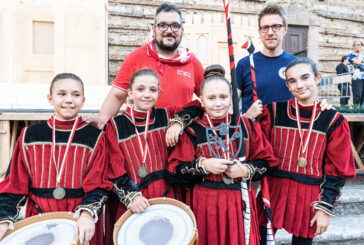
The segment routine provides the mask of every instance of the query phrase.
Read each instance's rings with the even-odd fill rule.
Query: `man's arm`
[[[99,118],[106,123],[111,116],[113,116],[117,115],[122,105],[125,101],[128,95],[128,93],[124,91],[114,87],[111,87],[111,89],[104,102],[100,110],[99,114]]]
[[[114,87],[111,87],[111,89],[109,93],[105,99],[103,104],[100,110],[98,118],[94,117],[90,117],[85,119],[85,121],[94,126],[102,130],[109,119],[111,117],[117,115],[128,94],[127,92]]]

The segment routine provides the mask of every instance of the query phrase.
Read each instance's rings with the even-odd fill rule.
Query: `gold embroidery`
[[[92,203],[83,205],[79,205],[76,209],[76,211],[80,209],[81,208],[87,208],[95,211],[96,214],[101,208],[102,208],[104,204],[107,200],[108,199],[107,196],[103,196],[99,201]]]
[[[41,159],[42,158],[41,173],[40,187],[43,187],[43,180],[44,166],[44,145],[42,145],[42,155]]]
[[[75,171],[75,167],[77,163],[77,159],[76,159],[78,148],[76,145],[74,152],[73,164],[72,175],[72,183],[71,188],[74,188],[74,181]]]
[[[286,141],[284,154],[282,160],[281,168],[282,170],[284,166],[284,162],[286,158],[286,154],[288,142],[289,133],[289,129],[286,134]]]
[[[135,183],[137,179],[137,178],[135,169],[133,163],[132,165],[133,161],[129,153],[129,150],[128,150],[126,142],[122,142],[124,143],[124,147],[126,150],[126,152],[129,158],[129,162],[132,164],[130,164],[133,172],[134,178]],[[137,157],[138,166],[140,166],[138,158]],[[124,163],[119,163],[122,164],[126,164]],[[135,155],[135,151],[134,149],[134,153]]]
[[[82,186],[83,176],[83,167],[86,162],[85,159],[86,150],[87,149],[83,148],[82,163],[81,161],[82,165],[81,163],[80,178],[80,186]]]
[[[295,142],[296,136],[297,131],[294,131],[293,144],[293,146],[289,148],[291,148],[291,150],[289,160],[289,161],[288,171],[292,171],[289,169],[291,169],[292,161],[292,157],[295,144],[296,146]],[[289,144],[288,139],[287,137],[287,143],[286,141],[287,146]]]
[[[36,151],[34,144],[32,148],[33,148],[34,161],[33,159],[34,163],[33,161],[34,165],[33,163],[34,169],[33,183],[36,187],[37,185],[37,174],[36,176],[37,172],[37,161],[36,154],[37,156]]]

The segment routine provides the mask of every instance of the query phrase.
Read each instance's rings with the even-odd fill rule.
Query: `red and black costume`
[[[7,177],[0,184],[0,221],[7,221],[11,226],[19,214],[20,205],[27,200],[26,211],[26,217],[42,213],[61,211],[79,212],[85,209],[94,214],[95,222],[102,209],[103,204],[107,201],[107,193],[100,188],[106,188],[107,183],[104,179],[105,155],[105,137],[103,132],[89,125],[81,119],[78,124],[65,162],[65,168],[60,183],[60,187],[64,188],[66,193],[64,198],[59,200],[55,199],[52,194],[56,184],[56,173],[60,167],[60,162],[64,155],[68,139],[75,120],[69,121],[60,121],[55,119],[56,131],[55,154],[56,164],[52,160],[52,119],[24,128],[17,142],[12,158]],[[102,244],[103,231],[102,226],[102,218],[96,225],[96,233],[89,244]]]
[[[123,114],[111,118],[106,127],[106,137],[108,148],[108,163],[107,178],[113,182],[112,190],[117,196],[113,195],[107,205],[106,219],[106,243],[111,243],[113,226],[120,216],[125,212],[133,197],[140,193],[147,199],[161,197],[167,194],[168,197],[175,198],[175,193],[172,187],[169,191],[169,185],[165,178],[165,168],[169,155],[169,151],[165,141],[165,135],[170,121],[173,117],[175,112],[181,108],[161,108],[151,109],[149,124],[149,132],[147,138],[148,150],[145,165],[142,161],[142,156],[140,152],[138,139],[135,129],[141,134],[145,131],[147,112],[141,112],[129,107]],[[190,107],[185,109],[186,113],[191,113],[183,118],[177,119],[181,124],[186,125],[196,115],[194,102],[190,102]],[[143,167],[147,167],[148,173],[145,177],[138,176],[138,170]],[[146,142],[144,137],[140,137],[142,145],[145,146]],[[135,125],[131,114],[131,109],[135,118]]]
[[[175,148],[171,154],[167,168],[167,173],[168,179],[172,182],[178,182],[184,185],[194,186],[193,193],[192,208],[197,220],[197,226],[199,235],[199,244],[218,244],[222,245],[227,244],[245,244],[245,237],[243,211],[246,205],[242,200],[242,195],[240,182],[240,178],[234,179],[232,184],[225,184],[222,179],[222,174],[217,175],[206,172],[199,164],[200,158],[215,158],[209,147],[206,133],[206,129],[210,127],[205,113],[201,120],[194,121],[185,131]],[[239,126],[242,131],[243,142],[242,147],[246,153],[247,164],[250,170],[250,177],[254,180],[258,180],[272,167],[276,165],[276,160],[273,154],[271,146],[261,131],[259,124],[253,122],[245,117],[241,117]],[[258,244],[259,240],[258,222],[256,214],[255,193],[254,188],[249,186],[249,203],[251,216],[250,227],[250,244]],[[229,128],[229,136],[232,141],[229,147],[230,152],[235,155],[238,148],[236,138],[231,138],[236,129]],[[225,121],[225,119],[212,120],[212,123],[216,126]],[[216,152],[220,154],[215,145],[211,145],[212,149]],[[222,137],[219,130],[217,133],[220,138]]]
[[[265,106],[261,118],[261,126],[263,131],[272,145],[274,153],[278,160],[278,169],[272,171],[268,179],[269,183],[273,227],[277,229],[283,228],[297,237],[313,238],[316,230],[316,224],[310,228],[310,222],[315,214],[314,209],[320,209],[331,215],[334,213],[334,206],[341,194],[341,189],[344,185],[346,179],[355,177],[355,169],[348,123],[340,113],[334,110],[321,111],[320,106],[313,112],[314,106],[299,106],[299,115],[301,115],[301,125],[305,136],[307,133],[312,113],[315,113],[312,131],[304,157],[307,161],[307,165],[303,167],[298,166],[298,160],[302,143],[300,138],[296,115],[296,107],[293,99],[286,102],[279,102]],[[265,224],[264,217],[260,217],[261,225]],[[261,208],[259,215],[264,214]],[[262,208],[262,204],[257,207]]]

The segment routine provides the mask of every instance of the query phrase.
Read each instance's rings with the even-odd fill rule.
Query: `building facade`
[[[259,38],[257,16],[260,10],[270,3],[279,4],[285,8],[289,28],[284,44],[284,49],[291,53],[303,52],[318,63],[319,69],[323,74],[334,74],[336,65],[340,62],[341,56],[351,52],[353,40],[358,39],[364,40],[364,0],[241,0],[230,0],[232,28],[235,58],[236,62],[248,53],[240,48],[247,38],[251,38],[257,50],[262,48]],[[225,15],[222,0],[170,0],[169,2],[181,8],[184,20],[185,36],[182,44],[194,52],[204,66],[216,63],[222,64],[228,71],[228,49],[226,39],[226,32]],[[145,44],[147,35],[157,7],[165,1],[127,0],[110,0],[108,5],[109,49],[109,83],[112,83],[125,56],[133,50]]]
[[[106,85],[107,67],[107,0],[0,0],[0,82],[9,83],[50,83],[55,74],[63,72],[71,72],[79,75],[86,84],[101,85]]]

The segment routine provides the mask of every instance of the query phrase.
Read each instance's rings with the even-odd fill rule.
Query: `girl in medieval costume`
[[[344,117],[339,112],[332,110],[321,111],[321,103],[317,101],[318,90],[317,86],[320,82],[321,77],[314,62],[306,58],[297,58],[288,65],[286,71],[287,87],[295,98],[285,102],[278,102],[265,106],[261,118],[261,127],[273,147],[273,151],[279,162],[278,169],[274,170],[268,179],[271,202],[271,209],[273,217],[272,222],[275,229],[283,228],[293,235],[291,244],[312,244],[312,238],[325,232],[329,224],[330,216],[334,214],[334,206],[341,194],[341,190],[345,183],[345,179],[353,178],[355,174],[355,169],[348,123]]]
[[[229,244],[258,244],[259,240],[258,222],[256,212],[255,191],[253,187],[249,185],[250,180],[259,180],[272,167],[276,165],[276,160],[273,154],[271,146],[262,133],[259,124],[241,116],[236,127],[230,125],[231,116],[228,112],[232,102],[232,92],[231,85],[224,77],[225,70],[217,64],[206,68],[204,75],[205,79],[201,86],[201,103],[206,112],[201,119],[197,120],[188,126],[171,154],[167,168],[168,179],[172,182],[177,182],[184,185],[194,185],[193,193],[192,208],[197,220],[199,244],[218,244],[222,245]],[[240,150],[246,154],[239,154]]]
[[[143,69],[136,72],[132,75],[128,95],[133,104],[127,108],[125,112],[120,115],[111,118],[106,126],[106,139],[108,147],[108,167],[107,174],[108,178],[113,184],[113,191],[116,195],[112,195],[106,209],[106,244],[112,243],[112,233],[113,225],[122,214],[128,209],[135,213],[143,212],[149,205],[147,199],[166,196],[173,198],[181,199],[179,192],[174,189],[169,187],[169,183],[165,180],[165,166],[168,160],[169,150],[165,139],[168,126],[175,113],[181,109],[173,107],[167,108],[154,108],[159,96],[159,79],[156,73],[150,69]],[[192,101],[184,111],[189,114],[189,118],[178,120],[179,127],[174,131],[170,132],[172,141],[177,140],[184,124],[189,122],[194,116],[195,112]]]
[[[26,127],[22,131],[15,148],[7,176],[0,184],[0,239],[7,230],[12,228],[19,213],[20,205],[26,201],[26,208],[25,217],[48,212],[65,211],[74,212],[78,219],[75,232],[81,244],[102,244],[103,235],[102,223],[97,221],[107,197],[101,188],[107,188],[107,183],[103,180],[105,163],[105,138],[103,132],[87,124],[78,114],[85,101],[83,83],[78,76],[68,73],[63,73],[56,76],[51,83],[48,101],[54,107],[55,113],[46,121]],[[98,227],[95,234],[95,221]]]

